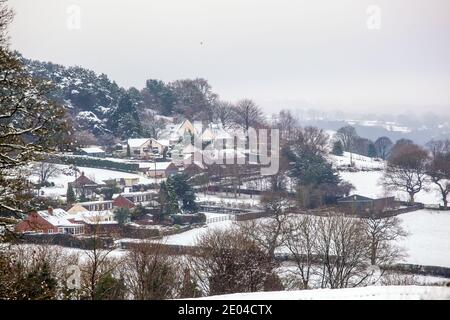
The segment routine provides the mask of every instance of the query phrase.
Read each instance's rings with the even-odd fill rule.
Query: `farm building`
[[[384,211],[388,209],[396,208],[396,202],[394,197],[390,197],[375,199],[370,198],[355,194],[347,197],[342,198],[337,201],[338,207],[347,213],[362,215],[363,214],[375,213],[379,213]]]
[[[74,154],[81,155],[103,158],[107,157],[105,152],[102,148],[95,146],[89,146],[91,147],[81,148]]]

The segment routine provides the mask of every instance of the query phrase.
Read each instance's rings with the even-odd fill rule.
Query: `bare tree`
[[[440,140],[436,140],[432,139],[432,140],[426,143],[426,147],[431,151],[433,158],[435,158],[440,155],[450,153],[450,139]]]
[[[287,110],[281,110],[275,118],[273,123],[274,127],[280,130],[281,134],[281,138],[286,140],[290,140],[293,138],[293,134],[295,130],[299,126],[299,122],[297,118],[292,115],[291,111]]]
[[[377,139],[374,144],[377,152],[377,155],[383,159],[384,160],[386,160],[393,145],[392,140],[387,137],[384,136]]]
[[[383,265],[390,264],[401,259],[404,255],[404,250],[395,244],[397,241],[407,236],[406,231],[402,228],[400,219],[397,217],[377,218],[373,217],[361,220],[366,235],[368,240],[369,248],[368,252],[370,259],[370,263],[373,265]]]
[[[383,184],[387,190],[400,190],[408,193],[410,203],[413,204],[414,202],[415,195],[424,188],[424,183],[426,180],[426,166],[428,159],[428,155],[426,151],[420,147],[414,144],[406,144],[396,148],[389,158],[385,171],[383,179]]]
[[[131,293],[134,299],[143,300],[154,300],[175,298],[178,280],[177,275],[179,269],[173,256],[169,255],[162,244],[156,243],[152,244],[140,243],[132,248],[125,257],[123,266],[124,270],[125,282]]]
[[[228,128],[232,126],[233,124],[233,120],[235,116],[234,113],[234,106],[232,103],[225,101],[217,101],[214,106],[214,118],[220,122],[223,128]]]
[[[351,218],[340,215],[332,215],[324,217],[319,217],[317,223],[317,249],[323,270],[321,287],[340,288],[354,287],[361,285],[371,274],[367,269],[367,250],[368,244],[364,232],[363,225],[359,219]]]
[[[90,240],[91,245],[89,250],[86,250],[86,258],[81,267],[82,275],[82,286],[86,292],[86,294],[91,300],[95,300],[99,299],[98,294],[98,286],[102,279],[105,275],[112,274],[120,263],[120,261],[110,258],[110,254],[114,249],[114,247],[105,247],[105,243],[100,234],[100,227],[99,223],[92,224],[92,234]]]
[[[87,130],[78,130],[74,133],[73,142],[73,146],[81,148],[86,147],[93,145],[97,145],[99,141],[98,140],[94,134]]]
[[[232,230],[213,230],[201,236],[196,244],[199,249],[197,255],[189,257],[189,263],[194,274],[202,290],[208,295],[213,295],[234,293],[241,292],[252,292],[261,291],[267,288],[266,283],[273,275],[273,270],[276,264],[258,244],[246,235],[233,228]]]
[[[445,211],[448,207],[448,196],[450,192],[450,152],[444,154],[436,153],[433,158],[428,165],[426,170],[427,174],[432,182],[439,188],[444,206]]]
[[[39,179],[39,184],[42,186],[48,183],[49,179],[56,177],[61,173],[61,171],[57,165],[52,163],[43,162],[39,162],[33,165],[33,169],[34,173],[38,175]]]
[[[309,127],[300,128],[295,130],[292,135],[293,135],[292,145],[298,154],[302,154],[323,155],[326,153],[329,142],[329,135],[322,129],[316,127],[308,126]]]
[[[356,141],[358,137],[358,135],[354,127],[350,126],[347,126],[340,128],[336,133],[334,137],[336,140],[340,140],[341,141],[345,151],[352,152]]]
[[[251,127],[256,128],[260,126],[264,121],[263,114],[260,108],[253,100],[247,99],[243,99],[238,101],[234,109],[234,124],[239,128],[243,129],[246,136],[246,149],[250,148],[249,147],[249,136],[248,132]]]
[[[240,127],[246,131],[251,127],[256,127],[264,121],[262,112],[260,108],[253,100],[247,99],[239,100],[235,106],[235,111],[234,115],[235,115],[234,121],[236,125]]]
[[[283,227],[288,218],[285,212],[291,205],[293,201],[288,197],[286,193],[280,192],[267,192],[262,195],[261,202],[266,212],[269,216],[267,218],[260,220],[255,219],[239,223],[238,226],[240,230],[263,248],[264,248],[268,255],[274,258],[276,249],[282,246],[284,240],[283,237]]]
[[[309,289],[311,286],[310,281],[315,272],[314,266],[317,262],[317,220],[315,217],[308,215],[297,215],[286,221],[285,225],[283,228],[284,233],[285,245],[291,254],[295,263],[296,267],[294,274],[300,278],[301,289]]]
[[[351,126],[346,126],[341,128],[337,131],[337,132],[334,137],[335,141],[336,140],[342,141],[341,142],[345,152],[346,151],[350,153],[350,164],[353,165],[353,159],[352,154],[354,151],[355,145],[359,137],[357,133],[355,128]]]

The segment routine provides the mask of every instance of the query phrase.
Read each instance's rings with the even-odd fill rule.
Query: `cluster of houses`
[[[159,210],[158,195],[157,190],[147,186],[140,185],[140,177],[122,178],[99,182],[88,177],[82,172],[74,181],[69,183],[78,199],[82,198],[89,201],[75,203],[67,210],[50,208],[43,211],[33,211],[21,222],[16,227],[17,232],[59,233],[77,235],[89,233],[93,225],[100,225],[104,228],[117,228],[117,223],[114,219],[114,209],[119,208],[132,209],[139,205],[151,210]],[[226,159],[231,156],[238,163],[253,151],[237,148],[227,149],[224,142],[236,136],[236,133],[230,134],[219,124],[208,124],[204,128],[197,123],[193,124],[187,119],[178,124],[169,124],[161,134],[159,139],[149,138],[128,139],[116,152],[112,158],[136,164],[136,170],[147,177],[164,178],[181,171],[192,173],[206,170],[205,164],[197,161],[196,153],[201,152],[203,160],[208,155],[210,163],[217,158]],[[395,198],[372,199],[357,195],[353,195],[338,200],[338,207],[346,213],[363,214],[376,211],[381,212],[396,206]],[[209,150],[206,154],[204,149],[199,149],[190,142],[194,136],[200,136],[204,143],[220,144],[225,145],[222,149]],[[78,149],[77,155],[103,158],[107,156],[104,150],[96,146]],[[100,195],[99,189],[113,185],[119,187],[120,192],[106,199]],[[151,213],[148,218],[151,219]]]
[[[232,163],[235,159],[237,163],[244,163],[247,152],[244,147],[229,147],[226,143],[240,139],[240,143],[235,144],[239,146],[245,146],[245,136],[243,132],[225,130],[221,124],[211,123],[204,126],[200,123],[193,123],[187,119],[178,124],[168,124],[160,134],[158,139],[152,138],[135,138],[129,139],[116,146],[115,150],[108,159],[113,161],[119,159],[123,162],[137,164],[139,172],[149,177],[164,178],[179,171],[200,172],[207,168],[206,163],[215,163],[219,161],[225,163]],[[75,154],[86,156],[104,158],[108,156],[99,146],[92,146],[79,149]],[[201,139],[202,147],[194,146],[193,137]],[[208,151],[202,148],[204,145],[224,146],[219,148],[210,148]],[[196,159],[206,159],[200,162]]]
[[[80,235],[92,232],[93,229],[100,227],[102,231],[108,230],[113,231],[118,229],[118,223],[114,218],[114,210],[117,208],[123,208],[132,209],[139,205],[147,207],[158,208],[159,204],[156,200],[157,196],[156,190],[147,190],[149,191],[128,192],[124,192],[113,195],[112,200],[106,200],[102,199],[98,200],[75,203],[71,208],[66,211],[60,208],[56,209],[49,207],[48,210],[37,211],[33,211],[23,220],[15,226],[15,231],[22,233],[31,232],[36,233],[53,234],[57,233],[75,235]],[[148,222],[152,220],[152,215],[147,213]]]

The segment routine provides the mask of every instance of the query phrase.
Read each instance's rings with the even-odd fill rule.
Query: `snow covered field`
[[[162,243],[174,245],[178,245],[193,246],[196,242],[199,237],[204,234],[211,230],[232,228],[234,222],[230,220],[225,220],[227,221],[222,221],[214,223],[207,224],[206,226],[190,230],[183,233],[173,235],[165,237],[161,240]]]
[[[105,180],[113,179],[128,178],[139,178],[139,182],[142,184],[147,184],[154,183],[156,179],[148,178],[142,175],[117,171],[93,168],[83,167],[77,167],[79,170],[78,177],[83,171],[87,177],[96,182],[101,183]],[[40,188],[40,191],[44,193],[43,195],[51,197],[65,196],[67,191],[67,186],[69,182],[73,182],[75,179],[75,175],[71,175],[63,174],[69,172],[69,166],[65,165],[57,165],[62,171],[57,177],[51,178],[50,177],[49,181],[55,183],[55,187]],[[33,181],[37,183],[38,177],[33,174],[30,178]]]
[[[349,152],[344,152],[343,156],[338,156],[330,154],[329,157],[333,164],[337,167],[345,167],[350,165],[351,163],[350,159],[352,159],[354,165],[353,168],[364,170],[384,169],[385,162],[379,159],[372,158],[357,154],[352,154],[351,157]]]
[[[307,290],[289,291],[267,292],[241,293],[200,298],[206,300],[420,300],[424,299],[431,300],[446,300],[450,299],[450,288],[446,287],[426,286],[370,286],[368,287],[341,289],[321,289]]]
[[[450,267],[450,212],[435,211],[427,210],[420,210],[398,216],[402,221],[403,228],[410,234],[398,244],[405,248],[409,256],[406,259],[406,263]]]
[[[381,184],[381,179],[383,175],[383,171],[362,171],[358,172],[340,172],[341,178],[351,183],[355,186],[356,190],[351,192],[354,193],[373,198],[389,196],[394,196],[404,201],[408,200],[408,195],[404,192],[386,192]],[[436,205],[442,202],[437,187],[431,184],[427,184],[429,190],[419,192],[416,196],[416,201],[426,204]]]

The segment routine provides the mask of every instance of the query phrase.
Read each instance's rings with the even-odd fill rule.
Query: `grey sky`
[[[154,78],[169,81],[184,78],[202,77],[207,79],[223,99],[234,100],[244,97],[253,98],[265,108],[274,110],[284,107],[320,108],[326,110],[341,109],[345,111],[378,112],[433,111],[450,115],[450,2],[446,0],[354,0],[308,0],[68,0],[8,0],[17,13],[10,32],[12,47],[22,52],[26,57],[69,65],[80,65],[108,75],[120,85],[142,88],[147,78]],[[368,6],[375,4],[381,9],[381,30],[368,30],[366,23]],[[78,5],[81,10],[81,30],[71,30],[67,28],[68,15],[66,11],[70,5]]]

